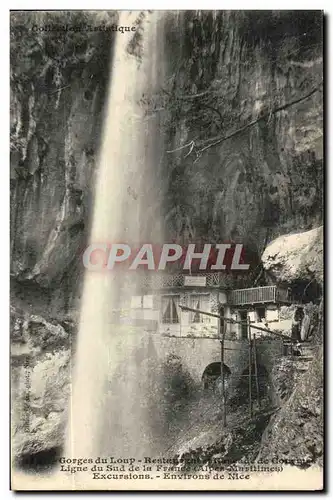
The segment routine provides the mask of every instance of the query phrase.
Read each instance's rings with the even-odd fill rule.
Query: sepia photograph
[[[324,483],[324,136],[324,11],[311,10],[11,10],[10,15],[10,321],[11,489],[15,491],[322,491]]]

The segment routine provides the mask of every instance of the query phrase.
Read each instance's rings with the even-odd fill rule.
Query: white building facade
[[[253,326],[263,327],[275,331],[287,332],[291,330],[291,319],[285,320],[280,319],[280,309],[282,305],[290,303],[287,291],[274,286],[253,288],[229,291],[222,290],[212,278],[207,276],[186,276],[177,275],[177,278],[166,279],[160,287],[151,288],[149,292],[144,292],[140,295],[134,295],[131,300],[131,318],[135,321],[153,324],[156,332],[166,336],[181,337],[215,337],[220,336],[221,328],[226,324],[226,335],[229,340],[239,340],[248,338],[248,321]],[[223,318],[229,319],[239,322],[235,323],[211,316],[194,311],[182,310],[181,305],[189,308],[219,315]],[[251,334],[255,333],[257,337],[266,336],[264,332],[251,327]]]

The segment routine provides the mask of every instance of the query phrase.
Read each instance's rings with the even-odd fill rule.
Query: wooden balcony
[[[228,303],[231,305],[237,306],[254,304],[271,303],[291,303],[291,298],[289,293],[287,289],[280,288],[276,286],[264,286],[262,287],[251,288],[243,289],[239,289],[229,292],[228,299]]]
[[[147,293],[148,289],[150,291],[177,288],[189,289],[198,288],[218,288],[226,290],[226,284],[222,274],[217,272],[215,273],[204,273],[196,275],[191,275],[178,273],[172,274],[154,273],[141,275],[138,280],[138,285],[142,293]],[[248,288],[232,290],[228,292],[228,304],[235,306],[270,303],[283,303],[290,304],[292,301],[287,289],[276,287],[278,286],[264,286],[262,287]]]

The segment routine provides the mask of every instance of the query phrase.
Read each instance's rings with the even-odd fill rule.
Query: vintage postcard
[[[11,488],[15,490],[242,490],[322,490],[324,461],[323,414],[323,192],[323,11],[300,11],[205,11],[44,11],[10,12],[11,90],[10,124],[11,258]]]

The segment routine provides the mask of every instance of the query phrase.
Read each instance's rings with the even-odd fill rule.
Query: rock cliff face
[[[93,191],[96,158],[103,118],[103,107],[109,72],[109,65],[113,35],[91,31],[89,34],[48,31],[48,23],[77,25],[89,22],[94,25],[100,25],[101,19],[108,24],[114,22],[114,14],[91,14],[86,20],[82,13],[32,13],[12,13],[11,78],[11,243],[13,291],[21,296],[31,295],[30,303],[36,307],[40,303],[52,313],[53,306],[59,312],[69,307],[76,293],[81,271],[80,253],[83,249],[89,228]]]
[[[310,229],[320,224],[322,209],[322,13],[267,12],[260,15],[249,12],[190,12],[166,15],[166,54],[167,80],[161,93],[147,101],[150,112],[163,114],[166,151],[162,152],[163,174],[160,185],[164,208],[166,238],[177,238],[180,242],[233,240],[243,242],[256,253],[261,254],[267,242],[281,234]],[[118,18],[114,13],[12,13],[11,110],[11,224],[13,292],[20,297],[32,294],[33,302],[58,313],[75,306],[82,270],[80,256],[89,231],[95,170],[108,79],[112,77],[109,66],[113,37],[113,32],[59,33],[40,29],[51,23],[110,25]]]
[[[169,228],[182,238],[231,239],[242,241],[260,252],[273,237],[293,231],[310,229],[321,221],[322,193],[322,81],[321,14],[303,13],[296,18],[293,13],[254,13],[226,12],[218,13],[185,13],[181,20],[182,29],[179,44],[180,62],[174,61],[173,76],[167,90],[166,104],[170,111],[169,150],[174,151],[168,155],[169,188],[165,198],[169,203],[166,209]]]
[[[307,373],[299,380],[285,404],[271,421],[264,433],[258,458],[272,460],[275,456],[285,461],[285,463],[295,464],[302,468],[307,468],[314,465],[323,466],[323,354],[322,347],[320,347]]]

